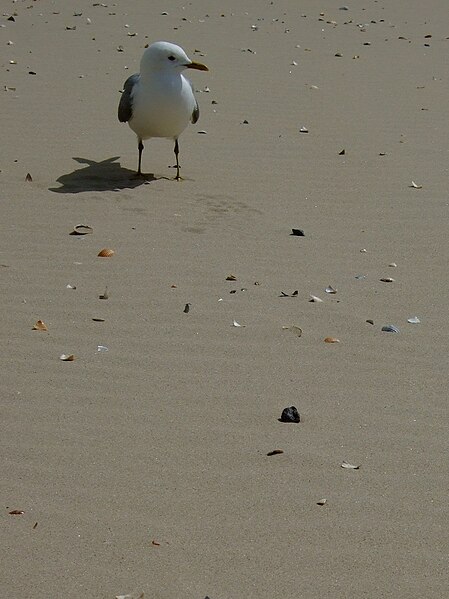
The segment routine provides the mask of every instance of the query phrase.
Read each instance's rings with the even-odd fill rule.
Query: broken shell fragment
[[[349,469],[359,469],[360,467],[360,465],[354,465],[344,460],[341,465],[342,468]]]
[[[327,499],[324,498],[317,501],[317,505],[323,506],[327,503]]]
[[[336,294],[337,292],[337,290],[331,286],[329,285],[330,286],[326,287],[325,292],[329,294]]]
[[[236,281],[237,279],[237,277],[235,275],[231,274],[229,274],[226,278],[227,281]]]
[[[98,253],[98,257],[111,257],[115,254],[114,250],[108,248],[104,248]]]
[[[282,454],[284,453],[284,451],[280,449],[276,449],[267,453],[267,456],[270,456]]]
[[[239,328],[244,327],[247,325],[243,325],[239,323],[234,319],[233,322],[233,326]]]
[[[390,283],[396,281],[393,278],[389,277],[383,277],[379,280],[382,282]]]
[[[79,224],[74,226],[73,231],[69,234],[74,235],[84,235],[93,233],[93,228],[87,225],[81,224]]]
[[[305,236],[305,234],[304,230],[296,228],[292,228],[292,232],[291,235],[294,236]]]
[[[381,330],[384,332],[400,333],[399,328],[394,325],[390,324],[388,324],[383,326],[382,326]]]
[[[419,324],[421,322],[419,318],[416,316],[415,316],[407,319],[407,322],[411,324]]]
[[[336,343],[340,343],[340,340],[338,338],[332,337],[326,337],[324,340],[325,343],[330,343],[328,344]]]
[[[34,325],[32,329],[32,330],[47,331],[48,331],[48,329],[46,325],[42,320],[38,320]]]
[[[323,301],[322,299],[316,296],[312,295],[310,295],[310,297],[309,302],[322,303]]]
[[[73,361],[75,360],[75,356],[72,354],[61,354],[60,358],[58,358],[62,361]]]

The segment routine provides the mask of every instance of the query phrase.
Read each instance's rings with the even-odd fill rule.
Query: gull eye
[[[168,55],[168,59],[171,61],[174,61],[175,60],[175,56],[171,55],[169,57]]]

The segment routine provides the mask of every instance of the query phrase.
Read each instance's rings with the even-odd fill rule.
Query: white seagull
[[[151,45],[144,51],[140,65],[140,73],[132,75],[126,80],[118,109],[118,118],[120,122],[128,122],[129,126],[137,134],[139,156],[137,174],[141,176],[141,162],[144,140],[154,137],[168,138],[175,140],[174,151],[176,158],[176,179],[180,180],[179,151],[178,138],[190,122],[197,123],[199,116],[199,109],[190,81],[182,74],[185,69],[209,70],[204,64],[190,60],[182,48],[172,43],[160,41]]]

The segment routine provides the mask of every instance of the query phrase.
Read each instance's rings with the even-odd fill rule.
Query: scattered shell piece
[[[32,177],[30,173],[27,173],[26,177],[26,181],[28,182],[32,182],[33,178],[32,180]]]
[[[9,511],[9,515],[23,515],[25,512],[22,510],[18,510],[14,509],[14,510]]]
[[[291,235],[294,236],[305,236],[304,230],[295,228],[292,228],[292,232]]]
[[[327,503],[327,499],[324,498],[317,501],[317,505],[323,506]]]
[[[338,338],[332,337],[326,337],[324,340],[325,343],[330,343],[328,344],[336,343],[340,343],[340,340]]]
[[[361,254],[362,253],[366,253],[368,251],[364,248],[363,248],[359,250]]]
[[[98,253],[98,257],[111,257],[115,254],[114,250],[108,248],[104,248]]]
[[[97,352],[108,352],[109,350],[109,348],[103,345],[98,345],[97,348]]]
[[[412,180],[410,187],[413,188],[417,189],[421,189],[423,186],[418,184],[413,181]]]
[[[190,310],[190,305],[191,305],[190,303],[186,303],[183,311],[184,313],[188,313]]]
[[[345,155],[346,151],[345,153],[345,149],[342,149],[339,153],[339,155]]]
[[[367,278],[367,275],[361,274],[357,274],[359,275],[355,275],[355,279],[358,280],[363,280]]]
[[[344,460],[341,465],[342,468],[349,469],[359,469],[360,467],[360,465],[354,465]]]
[[[105,322],[105,319],[100,317],[94,317],[91,319],[95,322]]]
[[[329,285],[329,286],[325,288],[325,292],[329,294],[335,294],[337,293],[337,289],[336,289]]]
[[[309,133],[309,131],[307,127],[303,126],[302,126],[299,131],[301,133]]]
[[[309,302],[322,303],[323,301],[322,299],[316,296],[312,295],[310,295],[310,297]]]
[[[390,283],[396,281],[393,278],[389,277],[383,277],[379,280],[382,282]]]
[[[267,456],[270,456],[282,454],[284,453],[284,451],[280,449],[276,449],[267,453]]]
[[[46,324],[41,320],[37,320],[32,329],[32,330],[47,331],[48,331],[48,328]]]
[[[76,290],[76,286],[69,284],[67,284],[66,287],[68,289]]]
[[[106,287],[104,293],[99,295],[99,299],[103,300],[107,300],[109,297],[108,291],[108,287]]]
[[[156,546],[160,546],[162,544],[158,542],[159,541],[153,540],[152,541],[152,545]]]
[[[383,326],[382,326],[381,330],[384,332],[400,333],[399,328],[394,325],[390,324],[388,324]]]
[[[78,224],[74,226],[73,231],[69,234],[74,235],[84,235],[93,233],[93,229],[91,226],[83,224]]]
[[[366,323],[373,325],[374,325],[374,320],[370,319],[368,319],[367,318]]]
[[[233,326],[236,327],[244,327],[247,325],[243,325],[239,324],[234,318],[233,322]]]
[[[397,267],[397,263],[393,262],[392,262],[388,264],[388,267],[395,268]]]
[[[302,333],[302,329],[298,326],[294,325],[290,326],[282,326],[283,330],[287,330],[292,332],[293,333],[298,337],[301,337]]]
[[[284,293],[286,292],[281,291],[280,297],[297,297],[299,292],[300,291],[296,290],[290,294]]]
[[[419,324],[421,322],[419,318],[416,316],[415,316],[407,319],[407,322],[411,324]]]
[[[62,361],[73,361],[75,360],[75,356],[72,354],[61,354],[60,358],[58,358]]]
[[[237,279],[237,277],[235,275],[231,274],[226,277],[227,282],[228,281],[236,281]]]

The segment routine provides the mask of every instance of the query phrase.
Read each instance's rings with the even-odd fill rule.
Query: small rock
[[[294,406],[290,406],[292,407],[288,407],[283,410],[280,419],[278,420],[282,422],[293,423],[299,423],[300,421],[300,415],[298,412],[297,408]]]

